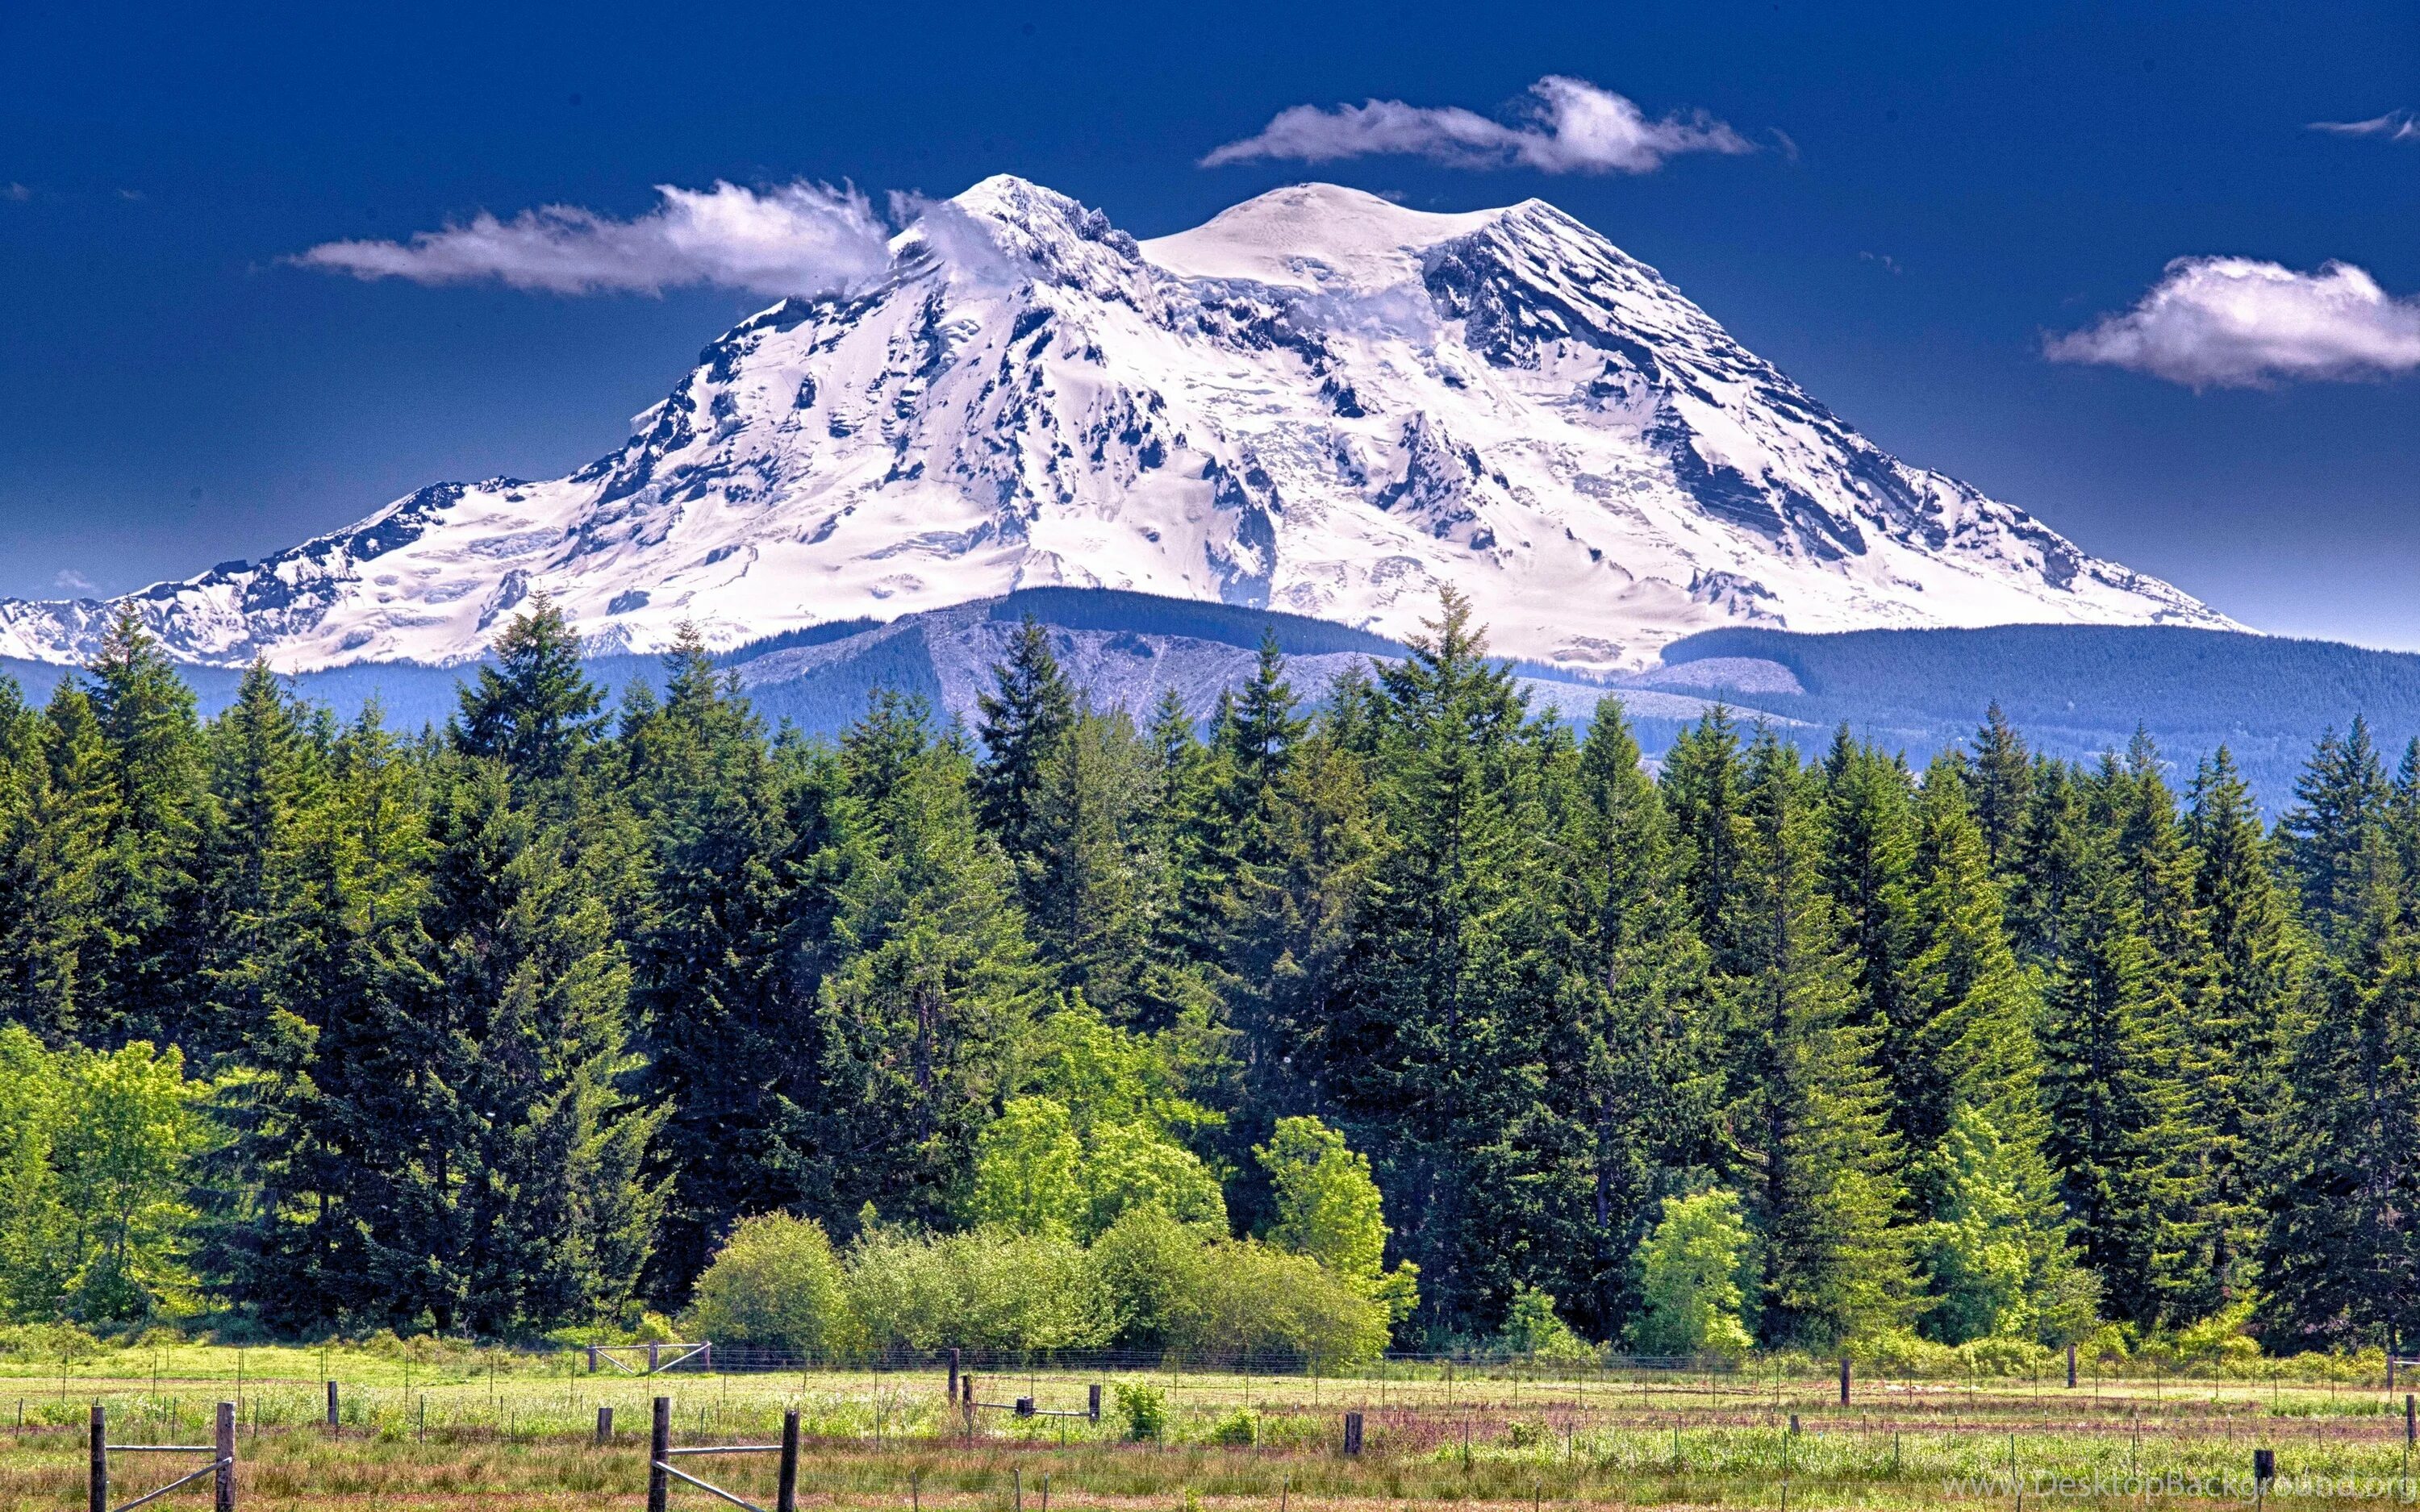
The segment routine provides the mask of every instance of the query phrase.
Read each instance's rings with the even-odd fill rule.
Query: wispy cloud
[[[2195,387],[2264,387],[2293,380],[2345,380],[2390,377],[2420,369],[2420,301],[2389,297],[2363,269],[2336,261],[2306,273],[2266,261],[2226,257],[2186,257],[2169,263],[2162,278],[2131,311],[2106,316],[2086,329],[2048,338],[2044,351],[2053,361],[2106,364]]]
[[[2410,110],[2396,110],[2366,120],[2344,122],[2309,122],[2309,130],[2348,136],[2380,137],[2392,141],[2420,141],[2420,116]]]
[[[398,241],[349,240],[315,245],[290,261],[368,280],[394,277],[426,285],[497,282],[517,288],[564,294],[658,292],[672,286],[712,285],[773,296],[831,293],[879,273],[887,264],[888,231],[862,193],[802,180],[761,192],[718,180],[708,191],[657,185],[661,203],[650,212],[623,221],[574,206],[546,206],[502,220],[489,213]]]
[[[32,198],[32,192],[28,186],[19,182],[11,181],[0,185],[0,198],[14,202],[24,202]]]
[[[1651,119],[1631,99],[1575,78],[1550,74],[1533,85],[1518,119],[1509,124],[1461,107],[1419,107],[1390,99],[1328,108],[1302,105],[1280,112],[1258,134],[1217,147],[1202,160],[1203,167],[1270,159],[1319,162],[1378,155],[1415,156],[1459,168],[1523,166],[1549,173],[1649,173],[1672,157],[1691,153],[1743,154],[1755,148],[1730,127],[1699,110]]]
[[[77,593],[88,594],[96,590],[97,585],[82,573],[72,568],[60,569],[54,578],[53,585],[60,589]]]

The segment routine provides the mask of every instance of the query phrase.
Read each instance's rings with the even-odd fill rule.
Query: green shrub
[[[1562,1321],[1557,1310],[1557,1299],[1551,1294],[1516,1282],[1504,1330],[1496,1342],[1496,1349],[1503,1353],[1559,1364],[1574,1364],[1595,1360],[1598,1351]]]
[[[1306,1255],[1288,1253],[1256,1242],[1228,1240],[1150,1209],[1128,1211],[1095,1242],[1092,1257],[1130,1344],[1170,1348],[1203,1359],[1270,1353],[1339,1364],[1371,1359],[1386,1346],[1389,1326],[1388,1304]]]
[[[745,1219],[725,1242],[699,1279],[686,1323],[696,1337],[819,1353],[845,1349],[853,1331],[839,1260],[823,1227],[814,1221],[778,1212]]]
[[[990,1228],[932,1237],[879,1227],[871,1229],[849,1250],[843,1271],[843,1286],[862,1343],[872,1348],[938,1349],[954,1345],[1015,1350],[1078,1349],[1105,1345],[1116,1333],[1116,1309],[1094,1262],[1082,1248],[1065,1239]]]
[[[2049,1366],[2054,1353],[2045,1347],[2024,1339],[1997,1337],[1977,1340],[1958,1347],[1957,1352],[1967,1373],[1975,1376],[2010,1378],[2039,1374]]]
[[[1231,1359],[1250,1354],[1285,1354],[1332,1365],[1373,1359],[1384,1349],[1390,1333],[1389,1307],[1305,1255],[1288,1254],[1253,1241],[1218,1241],[1202,1246],[1171,1299],[1165,1327],[1170,1346],[1200,1357]]]
[[[0,1358],[35,1364],[79,1363],[99,1357],[104,1351],[101,1340],[82,1327],[71,1324],[33,1324],[0,1327]]]
[[[1209,1442],[1221,1445],[1249,1447],[1255,1444],[1259,1438],[1259,1421],[1257,1415],[1248,1409],[1238,1408],[1218,1420],[1209,1431]]]
[[[1127,1439],[1138,1442],[1156,1441],[1161,1438],[1166,1429],[1166,1399],[1164,1394],[1153,1386],[1120,1384],[1115,1393],[1119,1411],[1126,1421]]]

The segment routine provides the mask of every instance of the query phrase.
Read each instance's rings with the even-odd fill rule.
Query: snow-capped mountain
[[[848,295],[783,301],[717,340],[618,451],[563,479],[432,485],[343,530],[256,563],[231,563],[125,598],[178,656],[225,666],[263,656],[286,671],[365,661],[458,662],[481,654],[498,622],[535,591],[550,592],[599,650],[654,650],[692,621],[718,645],[858,615],[886,619],[1044,584],[1110,587],[1281,609],[1399,636],[1416,630],[1446,584],[1469,595],[1499,652],[1593,672],[1642,667],[1675,637],[1730,623],[1805,630],[2056,622],[2233,626],[2169,584],[2088,555],[2024,512],[1883,453],[1728,333],[1652,269],[1544,201],[1456,216],[1415,212],[1357,191],[1315,184],[1260,195],[1188,232],[1140,244],[1096,211],[1027,181],[1001,176],[936,207],[893,239],[887,273]],[[116,606],[82,601],[0,603],[0,655],[65,661],[88,653]]]

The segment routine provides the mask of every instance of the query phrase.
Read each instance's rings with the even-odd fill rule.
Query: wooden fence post
[[[799,1414],[797,1409],[785,1411],[783,1426],[776,1506],[776,1512],[797,1512],[797,1490],[799,1453]]]
[[[1090,1385],[1088,1396],[1088,1415],[1091,1421],[1096,1424],[1101,1420],[1103,1389],[1098,1382]]]
[[[1356,1411],[1344,1413],[1343,1433],[1343,1453],[1349,1456],[1358,1456],[1362,1451],[1364,1424],[1363,1413]]]
[[[340,1427],[339,1383],[333,1379],[326,1381],[326,1426],[333,1432],[338,1431]]]
[[[647,1484],[647,1512],[668,1512],[669,1476],[665,1468],[669,1458],[672,1402],[669,1396],[659,1396],[654,1398],[650,1443],[650,1462]]]
[[[1849,1355],[1843,1353],[1838,1362],[1839,1401],[1843,1407],[1851,1403],[1852,1383],[1852,1361]]]
[[[596,1344],[591,1344],[586,1347],[586,1373],[593,1375],[597,1373],[598,1366],[598,1351]]]
[[[109,1512],[108,1472],[108,1450],[106,1441],[107,1415],[105,1407],[97,1401],[91,1405],[89,1416],[88,1506],[91,1512]]]
[[[2071,1342],[2067,1346],[2066,1358],[2066,1386],[2071,1389],[2076,1387],[2078,1381],[2078,1345]]]
[[[711,1374],[713,1370],[712,1342],[708,1341],[702,1346],[701,1352],[702,1367],[705,1373]]]
[[[651,1341],[647,1346],[647,1373],[652,1376],[658,1370],[659,1356],[659,1344]]]
[[[954,1347],[949,1351],[949,1367],[947,1396],[949,1400],[954,1404],[958,1397],[959,1391],[961,1350]]]
[[[613,1408],[610,1406],[601,1406],[597,1409],[596,1427],[596,1444],[600,1447],[610,1444],[613,1436]]]
[[[214,1482],[214,1512],[237,1512],[236,1446],[236,1404],[230,1401],[221,1401],[216,1406],[213,1447],[219,1463]]]

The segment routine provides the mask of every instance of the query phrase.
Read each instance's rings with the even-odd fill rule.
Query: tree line
[[[611,709],[562,614],[539,600],[504,628],[444,727],[405,733],[300,702],[260,665],[212,719],[130,616],[41,708],[0,682],[0,1226],[10,1317],[114,1322],[197,1310],[287,1335],[380,1327],[518,1337],[685,1307],[727,1242],[725,1279],[809,1258],[810,1281],[872,1317],[913,1276],[988,1264],[972,1236],[1093,1248],[1093,1285],[1148,1274],[1269,1277],[1261,1291],[1342,1287],[1343,1329],[1426,1344],[1557,1330],[1639,1348],[1815,1347],[1892,1336],[2043,1344],[2213,1327],[2285,1350],[2406,1342],[2420,1309],[2420,746],[2390,775],[2361,723],[2323,736],[2273,830],[2222,748],[2178,785],[2147,738],[2084,764],[2035,755],[1999,716],[1920,770],[1842,732],[1811,762],[1778,732],[1707,712],[1650,772],[1612,695],[1581,728],[1536,715],[1452,595],[1406,658],[1347,673],[1307,707],[1268,643],[1251,678],[1205,711],[1169,699],[1140,722],[1070,686],[1042,625],[1023,625],[969,725],[887,692],[834,741],[768,728],[693,635]]]

